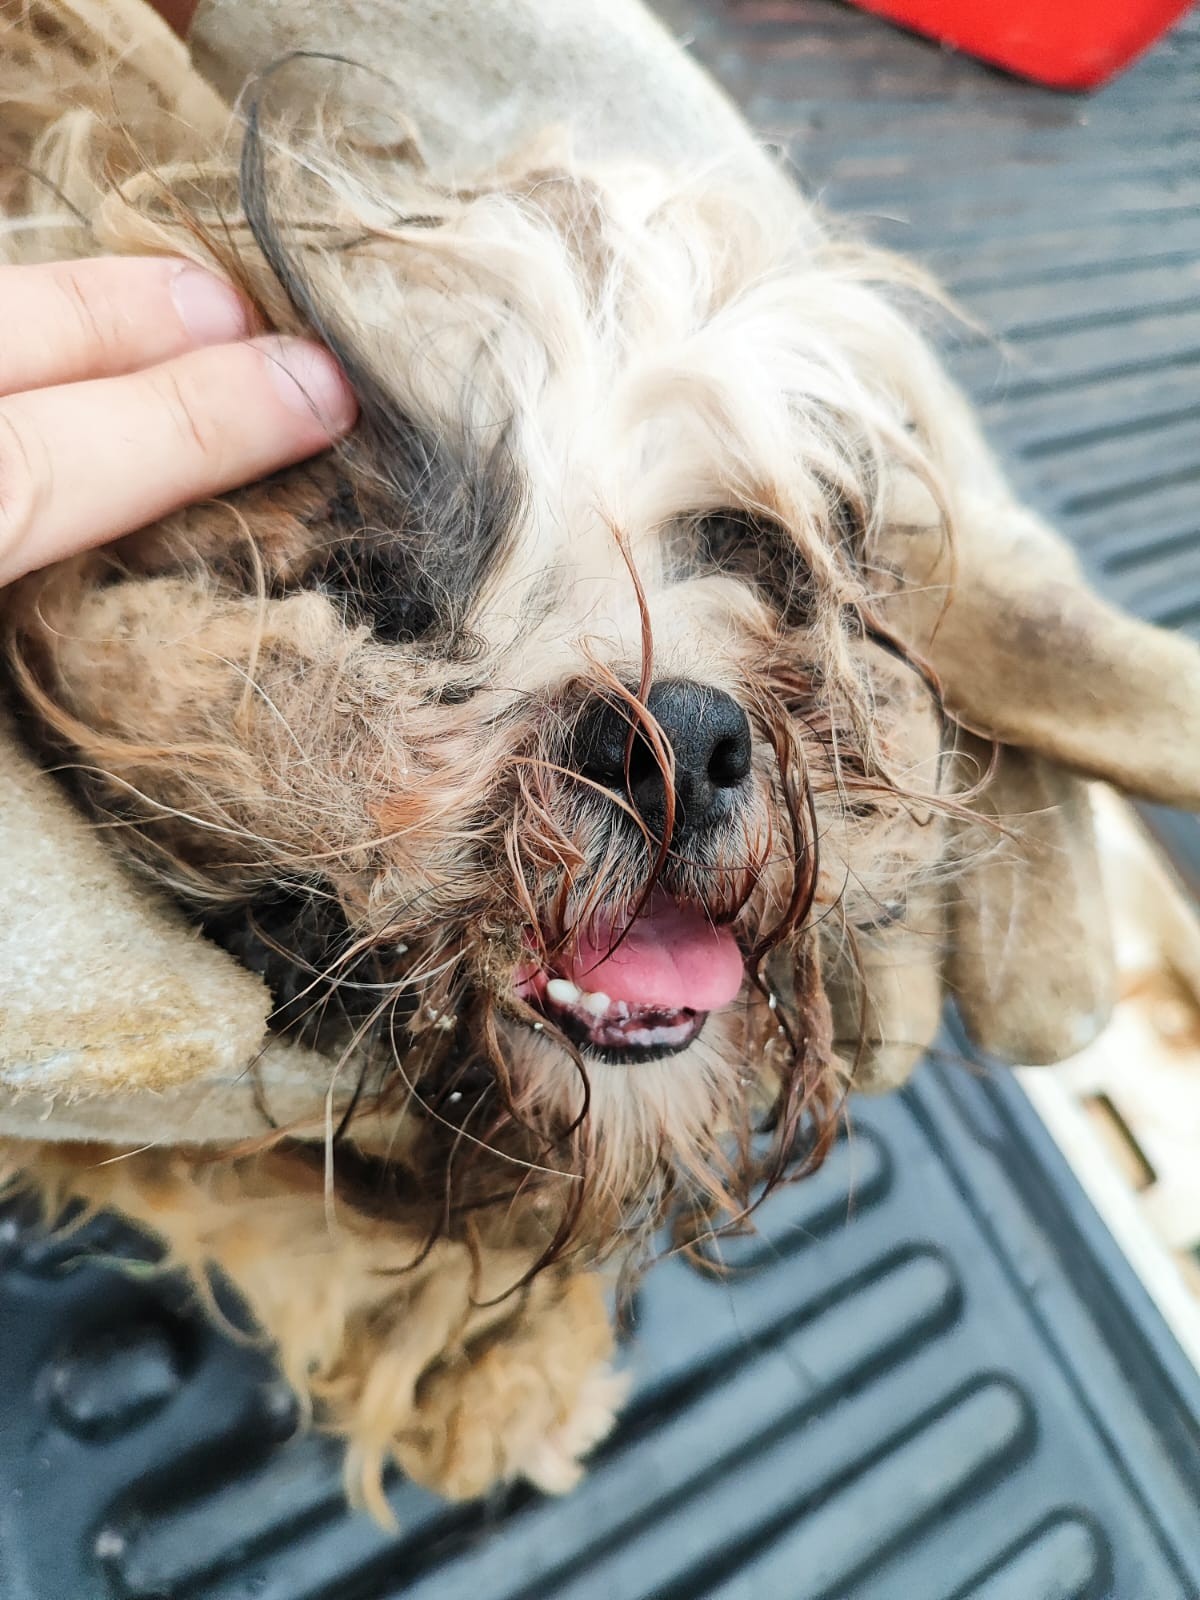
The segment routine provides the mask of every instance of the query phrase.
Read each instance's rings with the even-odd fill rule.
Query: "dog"
[[[619,1405],[608,1287],[643,1263],[667,1221],[680,1242],[748,1223],[765,1193],[821,1162],[850,1088],[899,1082],[935,1032],[947,981],[980,1042],[1018,1060],[1054,1059],[1103,1026],[1112,974],[1084,776],[1183,804],[1200,804],[1196,727],[1200,670],[1193,647],[1111,614],[1084,588],[1069,554],[1010,494],[922,329],[939,297],[918,271],[835,228],[793,192],[732,119],[723,157],[582,152],[570,129],[521,129],[507,148],[441,151],[454,116],[423,120],[378,63],[379,50],[281,52],[231,109],[140,1],[28,0],[10,18],[0,57],[24,74],[8,109],[10,257],[169,250],[236,281],[268,328],[316,333],[336,354],[357,393],[362,419],[344,448],[22,582],[5,601],[3,625],[20,731],[124,865],[270,988],[272,1033],[311,1063],[313,1093],[278,1096],[269,1052],[248,1064],[257,1121],[231,1134],[196,1117],[60,1133],[10,1143],[10,1166],[56,1217],[71,1198],[115,1208],[154,1231],[203,1290],[218,1272],[237,1287],[289,1380],[347,1440],[350,1483],[381,1517],[385,1463],[452,1497],[519,1475],[552,1492],[569,1488]],[[196,61],[240,25],[214,7]],[[431,14],[415,3],[391,8],[430,47]],[[519,39],[534,6],[484,20]],[[616,36],[651,26],[621,7]],[[646,59],[674,60],[656,33]],[[997,959],[1016,925],[1019,955]]]

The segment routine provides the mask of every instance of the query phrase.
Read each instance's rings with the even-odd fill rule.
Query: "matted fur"
[[[930,971],[941,954],[927,890],[945,870],[949,775],[937,682],[879,620],[903,580],[885,554],[900,479],[920,486],[946,541],[953,522],[939,371],[911,316],[920,286],[910,269],[818,227],[808,212],[768,217],[719,176],[580,164],[556,137],[451,187],[431,179],[401,105],[390,128],[337,125],[335,63],[285,62],[227,129],[176,60],[145,91],[85,4],[12,7],[3,60],[25,76],[25,100],[6,130],[30,176],[10,194],[9,259],[169,250],[212,265],[242,285],[271,327],[319,333],[339,355],[361,399],[361,426],[338,452],[23,582],[4,608],[10,662],[29,728],[118,849],[275,985],[280,1027],[317,1040],[360,1086],[349,1115],[313,1145],[296,1128],[221,1159],[131,1152],[104,1168],[45,1148],[34,1172],[44,1191],[117,1206],[158,1230],[199,1282],[214,1264],[244,1290],[294,1382],[310,1387],[353,1443],[370,1494],[388,1449],[424,1480],[462,1489],[415,1398],[496,1297],[540,1330],[582,1295],[587,1333],[553,1403],[565,1416],[608,1349],[602,1307],[566,1271],[639,1247],[680,1201],[712,1225],[739,1223],[770,1185],[825,1153],[863,1027],[854,986],[876,943],[907,933]],[[658,887],[735,929],[747,960],[744,994],[680,1055],[631,1067],[589,1058],[522,999],[515,975],[532,960],[547,966],[597,914],[634,913]],[[571,732],[597,695],[611,700],[669,774],[672,751],[644,704],[652,683],[678,678],[728,692],[751,718],[753,781],[732,825],[692,851],[651,835],[625,802],[571,768]],[[510,1419],[503,1378],[471,1403],[491,1436],[529,1439]],[[355,1129],[392,1127],[390,1159],[361,1155]],[[55,67],[62,53],[87,59],[64,112]],[[317,73],[329,91],[303,127],[292,115]],[[531,1471],[525,1445],[497,1455],[496,1472]],[[827,988],[844,998],[840,1059]],[[473,1373],[494,1358],[475,1343]]]
[[[534,1257],[515,1237],[506,1248],[479,1249],[472,1240],[428,1246],[421,1236],[395,1223],[375,1224],[347,1207],[331,1215],[310,1169],[283,1154],[251,1161],[202,1161],[183,1152],[146,1152],[135,1161],[104,1147],[54,1148],[38,1166],[37,1181],[48,1215],[55,1216],[74,1199],[116,1210],[165,1238],[170,1248],[162,1267],[189,1273],[202,1306],[226,1328],[213,1277],[215,1269],[234,1281],[255,1324],[267,1332],[279,1369],[307,1408],[317,1407],[322,1425],[348,1437],[347,1484],[384,1523],[391,1517],[382,1490],[384,1468],[394,1459],[411,1478],[456,1498],[479,1494],[494,1482],[524,1474],[552,1493],[569,1488],[578,1476],[577,1458],[605,1430],[624,1386],[606,1370],[614,1345],[600,1284],[594,1275],[549,1270],[514,1292]],[[256,1328],[240,1326],[234,1336],[260,1342]]]

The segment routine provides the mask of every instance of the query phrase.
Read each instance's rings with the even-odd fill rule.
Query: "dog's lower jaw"
[[[669,1009],[643,1006],[633,1007],[602,994],[558,999],[547,996],[540,1008],[545,1016],[588,1057],[604,1062],[633,1065],[657,1061],[684,1051],[698,1040],[709,1013],[686,1007]],[[588,1006],[589,1000],[600,1000],[600,1006]]]
[[[585,1051],[578,1061],[555,1039],[511,1018],[505,1024],[517,1110],[544,1131],[538,1150],[547,1151],[561,1178],[556,1188],[542,1188],[551,1215],[579,1200],[575,1182],[563,1182],[562,1173],[580,1174],[585,1189],[571,1241],[603,1259],[620,1250],[640,1254],[677,1203],[690,1204],[699,1198],[726,1218],[740,1210],[755,1182],[754,1172],[743,1172],[733,1153],[745,1150],[776,1104],[790,1048],[768,1003],[748,985],[735,1002],[708,1015],[702,1032],[681,1051],[631,1063],[607,1060]]]

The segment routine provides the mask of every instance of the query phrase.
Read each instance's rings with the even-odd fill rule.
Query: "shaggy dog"
[[[918,328],[930,291],[917,274],[719,168],[582,159],[556,134],[450,176],[428,165],[400,92],[374,85],[387,116],[336,115],[338,84],[367,68],[285,58],[228,111],[181,56],[136,56],[140,8],[32,0],[14,7],[4,42],[11,258],[147,251],[187,254],[232,278],[272,329],[314,331],[335,351],[358,394],[362,422],[337,452],[25,581],[8,600],[3,623],[23,730],[122,858],[272,988],[274,1032],[319,1052],[326,1089],[304,1115],[273,1101],[269,1075],[255,1080],[263,1134],[217,1144],[179,1127],[148,1149],[14,1146],[13,1160],[56,1213],[70,1196],[117,1208],[155,1230],[203,1289],[216,1269],[236,1284],[291,1380],[351,1442],[351,1479],[380,1513],[385,1460],[453,1496],[517,1474],[565,1489],[619,1400],[601,1266],[633,1267],[666,1217],[686,1236],[744,1222],[774,1184],[821,1161],[851,1080],[898,1080],[936,1028],[947,960],[983,1042],[1047,1057],[1079,1044],[1104,1018],[1107,970],[1083,784],[1040,756],[991,747],[992,734],[1173,798],[1195,799],[1194,762],[1148,764],[1097,733],[1043,683],[1045,649],[1014,585],[1026,553],[1047,628],[1078,644],[1102,609],[1077,586],[1070,559],[1009,496]],[[1027,965],[1024,1011],[990,941],[1039,871],[1053,894],[1031,943],[1058,949],[1053,985]],[[986,811],[1038,815],[1011,851]],[[1108,686],[1127,722],[1152,693]],[[1015,713],[994,684],[1020,676]],[[1090,687],[1121,670],[1092,660]]]

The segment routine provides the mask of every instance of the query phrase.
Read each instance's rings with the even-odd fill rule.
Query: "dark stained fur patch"
[[[417,593],[401,543],[382,536],[374,540],[351,538],[333,545],[320,561],[306,571],[302,587],[316,587],[340,601],[350,622],[368,625],[380,643],[410,644],[427,637],[437,626],[440,616],[429,598]]]
[[[316,1048],[332,1047],[368,1022],[387,997],[385,972],[378,952],[370,950],[347,963],[344,959],[355,941],[340,906],[326,893],[298,883],[276,885],[253,898],[208,914],[201,922],[204,932],[250,970],[263,977],[275,1005],[270,1021],[272,1031]]]
[[[490,430],[486,444],[462,440],[451,443],[413,420],[379,380],[368,355],[327,307],[322,306],[272,214],[257,92],[245,101],[246,125],[240,168],[241,203],[255,240],[300,319],[337,357],[357,397],[361,417],[351,436],[339,448],[344,464],[344,482],[331,506],[328,537],[316,541],[320,552],[305,582],[328,588],[344,598],[357,617],[370,619],[380,639],[391,642],[427,641],[432,652],[462,655],[464,632],[477,595],[502,558],[524,505],[524,488],[503,428]]]

